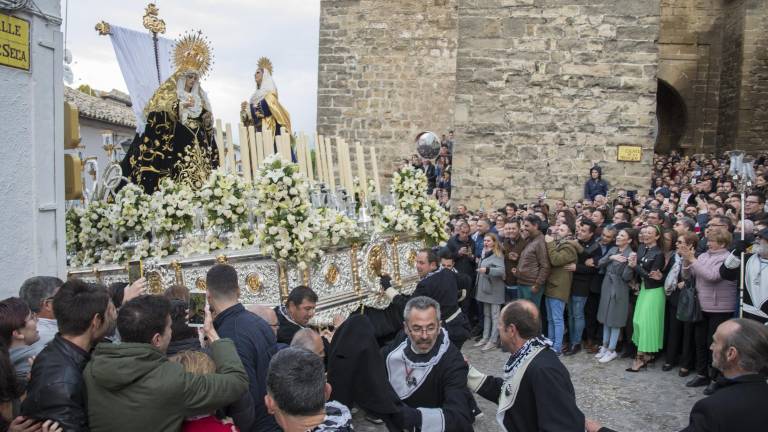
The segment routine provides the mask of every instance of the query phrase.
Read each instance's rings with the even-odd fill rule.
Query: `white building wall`
[[[4,272],[0,284],[0,298],[16,295],[21,284],[26,278],[36,275],[56,275],[63,278],[66,272],[65,253],[63,137],[63,38],[60,29],[61,6],[59,0],[34,0],[42,13],[25,10],[11,13],[30,22],[30,41],[31,59],[30,72],[0,66],[0,122],[3,132],[0,136],[0,219],[0,267]]]

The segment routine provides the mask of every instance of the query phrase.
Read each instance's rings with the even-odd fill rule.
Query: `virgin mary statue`
[[[268,59],[263,57],[258,60],[258,68],[254,76],[256,85],[256,89],[249,100],[241,104],[241,121],[245,126],[253,125],[257,132],[269,130],[278,135],[281,133],[281,128],[284,128],[289,135],[291,132],[290,115],[278,101],[277,89],[272,77],[272,62]]]
[[[199,33],[185,35],[176,45],[173,56],[176,70],[156,91],[144,109],[146,124],[144,132],[136,136],[121,164],[123,175],[132,182],[141,185],[146,193],[153,193],[161,179],[168,177],[197,189],[202,186],[219,163],[219,156],[214,139],[211,107],[207,95],[200,86],[199,80],[207,74],[211,61],[210,49],[207,42]]]

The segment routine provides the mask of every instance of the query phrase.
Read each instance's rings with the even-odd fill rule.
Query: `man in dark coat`
[[[318,298],[317,294],[312,290],[305,286],[299,286],[291,290],[286,300],[286,304],[278,306],[274,309],[278,319],[279,326],[277,332],[277,342],[289,346],[296,332],[306,327],[314,315]]]
[[[501,343],[509,352],[513,353],[505,366],[503,378],[483,374],[475,368],[470,368],[468,383],[469,388],[488,400],[499,404],[499,414],[497,418],[502,430],[506,432],[517,431],[543,431],[584,432],[584,416],[576,405],[574,388],[567,370],[552,350],[550,341],[541,337],[541,327],[538,309],[529,300],[516,300],[505,306],[501,313],[499,327]]]
[[[469,325],[462,311],[458,306],[458,297],[457,280],[452,270],[439,267],[438,255],[432,249],[423,249],[417,253],[416,262],[416,268],[421,278],[411,296],[401,294],[393,288],[389,287],[385,292],[399,310],[403,310],[407,301],[411,298],[422,296],[428,297],[439,303],[444,325],[452,342],[460,349],[463,344],[469,337]]]
[[[275,335],[269,324],[257,315],[250,312],[239,302],[240,291],[236,269],[225,264],[217,264],[208,271],[206,278],[208,302],[217,315],[213,323],[216,330],[222,338],[228,338],[233,341],[249,379],[249,392],[254,404],[254,425],[238,425],[241,431],[280,431],[274,419],[267,411],[264,401],[266,393],[266,377],[271,358],[277,351]]]
[[[87,283],[76,278],[65,283],[54,297],[53,307],[60,331],[36,358],[31,370],[31,379],[27,388],[27,395],[21,407],[21,414],[26,417],[43,421],[52,420],[58,423],[64,430],[76,432],[89,430],[88,420],[86,388],[82,375],[83,370],[90,358],[90,351],[97,342],[114,331],[116,320],[116,310],[109,298],[106,287]]]
[[[476,279],[476,271],[477,265],[474,255],[474,242],[470,234],[470,228],[468,223],[464,220],[458,221],[458,234],[451,238],[447,243],[446,247],[451,250],[455,258],[454,266],[457,271],[468,276],[472,282],[470,289],[461,305],[463,311],[472,326],[478,323],[477,305],[475,301],[475,289],[474,282]]]
[[[585,219],[580,224],[577,231],[577,240],[583,248],[578,254],[577,262],[566,266],[568,270],[573,271],[572,290],[568,307],[569,315],[569,332],[571,345],[569,350],[565,352],[566,356],[575,354],[581,351],[582,334],[585,327],[585,306],[589,296],[592,280],[597,274],[599,269],[597,264],[602,255],[602,251],[597,236],[597,226],[593,221]],[[587,336],[587,349],[599,342],[588,337]]]
[[[719,369],[723,375],[719,380],[719,390],[710,396],[696,402],[690,414],[689,425],[680,432],[728,431],[751,432],[765,431],[768,427],[768,411],[765,406],[768,396],[768,384],[764,373],[768,365],[768,327],[748,319],[731,319],[721,324],[713,336],[712,352],[713,366]],[[616,432],[590,420],[586,422],[588,432]]]
[[[465,431],[472,430],[473,417],[471,395],[467,390],[467,373],[468,367],[461,353],[448,339],[448,333],[440,326],[440,306],[436,301],[428,297],[421,296],[412,298],[406,305],[404,326],[406,333],[383,350],[389,383],[401,401],[400,412],[393,416],[382,416],[390,430],[453,431]]]

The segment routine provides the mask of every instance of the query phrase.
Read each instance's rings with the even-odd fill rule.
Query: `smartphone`
[[[205,309],[207,305],[205,292],[194,291],[190,292],[188,325],[191,327],[202,327],[205,319]]]
[[[143,277],[143,264],[142,260],[137,260],[133,261],[128,261],[128,272],[129,284],[133,284],[137,280]]]

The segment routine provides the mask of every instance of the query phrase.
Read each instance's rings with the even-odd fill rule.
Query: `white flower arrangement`
[[[435,245],[448,239],[446,228],[449,218],[448,212],[440,207],[439,203],[434,198],[427,196],[427,181],[425,173],[409,165],[393,174],[393,181],[390,189],[396,199],[395,206],[386,206],[382,211],[382,217],[379,226],[381,230],[386,231],[418,233],[429,244]],[[410,225],[411,222],[405,215],[413,219],[413,224],[415,228]]]
[[[253,195],[252,186],[239,175],[228,173],[221,169],[213,171],[205,185],[198,191],[197,196],[205,212],[205,228],[221,232],[235,232],[244,228],[248,221],[247,202]],[[209,236],[211,250],[227,247],[221,239]],[[237,246],[242,246],[243,242],[239,239]]]
[[[328,246],[337,246],[353,242],[361,238],[362,233],[356,222],[348,217],[344,214],[332,209],[324,208],[319,210],[323,221],[323,232]]]
[[[72,266],[86,266],[98,263],[111,262],[106,259],[111,255],[107,250],[116,243],[116,234],[111,224],[113,210],[111,205],[100,201],[93,201],[85,208],[73,214],[80,216],[79,224],[80,228],[74,246],[75,251],[70,260]]]
[[[151,196],[150,203],[153,219],[153,224],[157,238],[152,247],[153,257],[161,257],[178,252],[170,240],[173,236],[188,234],[193,226],[195,208],[199,206],[199,202],[194,191],[187,184],[174,182],[171,178],[165,178],[159,183],[158,188]]]
[[[308,197],[308,187],[305,177],[299,172],[298,165],[284,161],[277,153],[265,160],[259,172],[255,189],[255,196],[259,203],[256,213],[263,218],[263,222],[259,227],[258,237],[262,252],[278,260],[283,260],[296,264],[300,270],[308,269],[309,264],[321,257],[323,251],[320,247],[322,225],[322,216],[311,208]]]
[[[421,170],[419,170],[410,165],[408,165],[393,173],[393,178],[391,188],[392,193],[398,200],[408,200],[409,203],[426,196],[427,186],[427,179],[425,173]],[[399,207],[404,208],[404,206],[398,204]]]
[[[380,232],[402,233],[413,234],[417,232],[418,226],[416,218],[402,209],[391,205],[388,205],[383,207],[381,215],[376,224],[376,230]]]

